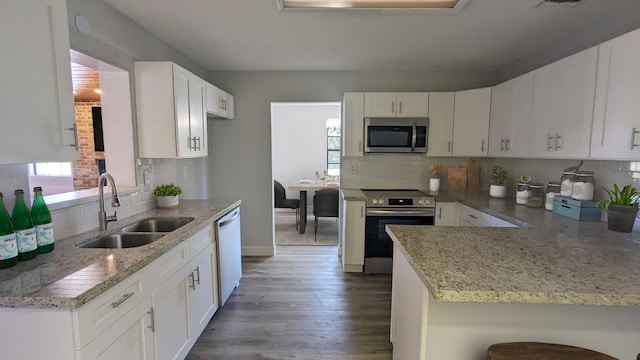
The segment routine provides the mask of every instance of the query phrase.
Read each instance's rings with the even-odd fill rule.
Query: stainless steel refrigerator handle
[[[231,218],[220,223],[219,222],[219,227],[223,227],[223,226],[227,225],[235,220],[239,217],[239,211],[236,211],[234,215]]]
[[[416,144],[417,138],[417,126],[416,122],[413,122],[412,125],[413,132],[412,133],[412,146],[411,150],[412,152],[415,151]]]

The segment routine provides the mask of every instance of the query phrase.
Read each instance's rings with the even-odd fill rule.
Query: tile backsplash
[[[465,161],[467,158],[434,158],[411,154],[366,154],[362,158],[344,158],[341,167],[341,181],[342,187],[352,189],[378,188],[383,189],[427,189],[430,175],[429,166],[436,163],[442,164],[441,182],[440,189],[447,190],[447,169],[458,162]],[[480,178],[480,191],[488,191],[489,185],[489,173],[492,166],[497,163],[503,165],[509,172],[507,187],[508,194],[514,193],[520,175],[530,175],[533,181],[546,184],[553,179],[559,181],[564,169],[578,164],[579,160],[524,159],[490,158],[476,158],[481,167]],[[596,183],[596,199],[602,199],[605,195],[602,187],[611,188],[615,182],[620,185],[630,183],[640,189],[640,162],[586,160],[581,167],[582,170],[593,170]]]

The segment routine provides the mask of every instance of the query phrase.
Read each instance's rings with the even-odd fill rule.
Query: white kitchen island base
[[[632,306],[575,305],[435,301],[396,243],[394,249],[393,290],[391,336],[394,347],[394,359],[463,360],[485,360],[488,345],[503,342],[530,341],[556,343],[578,346],[594,350],[622,359],[635,359],[640,350],[640,308]]]

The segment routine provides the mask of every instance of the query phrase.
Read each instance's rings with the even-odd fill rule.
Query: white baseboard
[[[275,250],[274,246],[243,246],[242,249],[242,255],[245,256],[274,256],[275,252]]]

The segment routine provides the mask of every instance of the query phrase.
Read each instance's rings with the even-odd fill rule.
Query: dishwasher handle
[[[239,209],[236,209],[235,213],[230,218],[219,223],[219,227],[221,227],[225,226],[234,221],[239,217]]]

